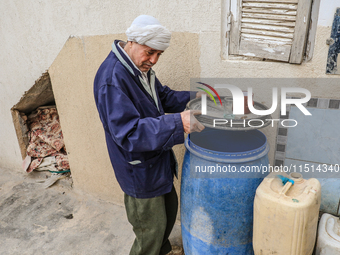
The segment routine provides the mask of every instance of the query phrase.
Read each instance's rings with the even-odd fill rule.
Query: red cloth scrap
[[[35,112],[31,113],[28,117],[29,137],[30,142],[27,151],[27,155],[32,157],[31,163],[27,169],[26,172],[30,173],[36,168],[38,167],[44,157],[49,156],[55,156],[57,165],[56,164],[56,168],[60,171],[66,170],[70,168],[65,146],[63,139],[63,136],[59,121],[59,116],[56,107],[39,107]]]

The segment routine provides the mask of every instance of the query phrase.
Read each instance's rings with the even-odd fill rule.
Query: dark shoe
[[[184,252],[182,247],[176,246],[172,246],[172,251],[167,254],[168,255],[184,255]]]

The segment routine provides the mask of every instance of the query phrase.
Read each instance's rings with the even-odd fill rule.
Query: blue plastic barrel
[[[265,176],[261,173],[240,173],[246,169],[258,169],[269,164],[267,156],[269,149],[265,135],[258,130],[246,131],[232,131],[218,130],[206,128],[202,133],[191,133],[185,141],[186,151],[183,164],[181,188],[181,213],[182,235],[184,250],[186,255],[243,255],[254,254],[252,246],[253,204],[256,189]],[[232,169],[236,172],[227,172]]]

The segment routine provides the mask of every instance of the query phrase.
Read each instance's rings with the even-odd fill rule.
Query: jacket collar
[[[137,76],[137,75],[141,76],[141,71],[138,69],[136,67],[129,57],[128,58],[117,44],[124,41],[119,40],[115,40],[112,45],[112,52],[115,53],[115,54],[119,60],[129,71],[132,75]],[[152,69],[148,70],[154,75],[154,71]]]

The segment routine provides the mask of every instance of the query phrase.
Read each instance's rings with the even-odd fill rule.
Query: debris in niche
[[[51,173],[51,176],[43,182],[44,187],[47,188],[51,186],[59,180],[70,176],[70,168],[67,153],[63,139],[63,134],[60,126],[58,113],[55,106],[44,106],[38,108],[26,116],[22,116],[28,128],[28,135],[29,143],[27,149],[27,155],[22,164],[23,170],[29,173],[36,171],[47,171]]]

